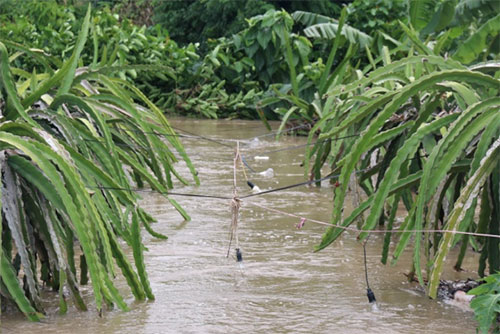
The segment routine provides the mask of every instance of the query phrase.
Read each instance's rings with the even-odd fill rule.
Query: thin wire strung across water
[[[241,160],[244,165],[253,173],[257,173],[257,171],[251,167],[247,161],[246,162],[246,157],[255,157],[260,155],[280,152],[292,150],[309,146],[324,142],[331,141],[339,140],[351,137],[358,136],[356,135],[347,136],[329,139],[323,141],[319,141],[307,144],[296,145],[287,147],[281,149],[266,151],[262,151],[257,154],[248,156],[241,155]],[[134,145],[128,144],[115,143],[115,145],[123,147],[127,147],[138,148],[145,150],[149,150],[151,148],[137,144]],[[96,142],[103,143],[105,142],[95,139],[84,139],[84,141],[91,142]],[[421,155],[408,159],[411,160],[428,157],[428,155]],[[311,183],[319,182],[324,179],[318,179],[320,180],[307,181]],[[185,138],[199,138],[194,136],[186,136]],[[215,141],[210,138],[206,138],[206,140]],[[220,143],[227,147],[233,147],[231,146]],[[139,191],[148,191],[146,190],[136,190]],[[226,159],[233,161],[232,157],[231,159]],[[226,160],[225,158],[220,160]],[[120,191],[120,188],[116,189]]]
[[[244,202],[247,204],[255,206],[265,210],[300,219],[300,220],[305,222],[308,221],[313,223],[330,227],[338,228],[359,233],[417,233],[415,232],[424,233],[449,233],[482,237],[487,237],[496,238],[500,239],[500,235],[470,232],[449,230],[429,229],[431,230],[401,230],[397,229],[387,230],[364,230],[353,227],[337,225],[330,223],[305,217],[273,208],[268,207],[263,205],[252,202]]]
[[[234,143],[235,142],[245,143],[247,144],[251,141],[258,138],[277,135],[286,133],[309,126],[308,124],[299,126],[294,127],[284,130],[276,130],[266,134],[256,136],[241,140],[237,139],[228,139],[214,138],[200,135],[177,127],[171,126],[173,129],[187,133],[190,135],[176,134],[171,134],[155,131],[144,131],[128,129],[123,129],[123,131],[127,131],[144,134],[152,134],[164,137],[173,137],[189,139],[200,139],[233,149],[233,146],[224,142]],[[323,143],[359,136],[359,134],[354,134],[345,136],[320,140],[310,143],[290,146],[279,149],[266,151],[262,151],[256,154],[246,156],[252,158],[259,155],[288,151]],[[149,148],[138,144],[133,145],[127,144],[116,143],[117,146],[145,149]],[[243,163],[253,172],[255,172],[247,163],[245,158],[242,154]],[[92,142],[101,142],[99,139],[85,139],[85,141]]]
[[[434,229],[424,230],[401,230],[397,229],[387,230],[364,230],[347,226],[335,225],[331,223],[310,218],[305,217],[266,206],[252,202],[245,201],[244,203],[269,211],[299,219],[303,222],[308,221],[320,225],[337,228],[358,233],[408,233],[450,233],[475,236],[480,237],[487,237],[500,239],[500,235],[460,231]],[[232,200],[235,197],[184,193],[168,192],[162,192],[150,189],[142,189],[111,187],[92,187],[90,186],[86,188],[92,189],[115,190],[141,192],[152,192],[166,195],[205,198],[227,200]],[[274,189],[264,192],[243,196],[238,198],[240,201],[247,198],[273,192],[300,186],[310,183],[319,182],[317,180],[310,181]]]
[[[276,130],[269,133],[248,138],[244,139],[229,139],[213,138],[196,134],[186,130],[177,127],[171,126],[174,129],[188,134],[192,136],[191,138],[207,140],[208,141],[216,143],[220,145],[233,148],[232,146],[223,142],[228,142],[235,143],[237,142],[245,144],[255,139],[270,136],[274,136],[278,134],[282,134],[286,133],[302,128],[308,127],[310,125],[302,125],[283,130]],[[161,133],[156,133],[159,135],[164,135]]]
[[[255,155],[247,155],[247,157],[254,157],[258,155],[261,155],[274,153],[287,151],[302,148],[309,146],[315,146],[313,145],[329,142],[335,141],[348,138],[355,137],[359,136],[359,134],[352,134],[354,135],[350,135],[322,140],[315,141],[315,142],[297,145],[285,147],[284,148],[266,151],[262,151]]]
[[[89,189],[109,190],[124,191],[140,192],[151,193],[155,193],[165,195],[175,196],[190,197],[207,198],[212,199],[216,199],[227,200],[232,199],[232,197],[226,196],[222,196],[203,194],[186,193],[172,192],[168,191],[164,192],[157,190],[153,189],[131,188],[114,187],[100,186],[85,186]]]
[[[164,192],[152,189],[130,188],[113,187],[99,186],[87,186],[87,188],[91,189],[112,190],[142,192],[159,193],[159,194],[175,196],[194,197],[231,200],[234,197],[202,194],[171,192],[170,191]],[[237,198],[240,200],[247,198],[252,197],[263,195],[271,193],[311,184],[321,182],[329,179],[338,178],[341,174],[333,174],[322,178],[293,184],[260,192],[239,197]],[[361,173],[370,169],[357,170],[356,173]]]
[[[310,126],[309,124],[304,124],[302,125],[301,125],[286,129],[287,130],[276,130],[269,133],[252,137],[242,140],[243,143],[256,139],[260,138],[267,137],[290,132],[300,129],[306,128]]]
[[[306,181],[299,183],[294,184],[281,187],[267,190],[256,193],[250,194],[240,197],[240,199],[242,199],[259,196],[275,192],[286,190],[297,187],[321,182],[326,180],[338,178],[341,174],[332,174],[326,176],[322,178]],[[356,174],[364,172],[369,170],[372,168],[365,168],[367,169],[358,170],[353,173],[357,173]]]
[[[225,143],[236,143],[234,142],[246,143],[258,138],[277,135],[286,133],[302,128],[309,126],[307,125],[302,125],[283,130],[276,130],[269,133],[252,137],[245,139],[234,139],[214,138],[197,134],[177,127],[171,126],[171,128],[188,134],[189,135],[173,133],[175,134],[165,133],[157,131],[146,131],[127,129],[122,129],[123,131],[127,131],[144,134],[152,134],[164,137],[171,137],[191,139],[199,139],[214,143],[223,146],[233,149],[233,146]],[[123,146],[131,146],[133,145],[121,144],[117,144]],[[90,139],[86,141],[100,141],[98,140],[92,140]],[[141,146],[136,146],[141,148]]]
[[[187,133],[191,135],[193,139],[194,138],[197,139],[201,139],[218,144],[222,146],[228,147],[232,149],[234,147],[232,146],[223,142],[233,142],[233,140],[231,139],[216,139],[200,135],[190,132],[186,130],[171,126],[173,129]],[[158,135],[162,135],[161,133]]]
[[[236,198],[239,202],[244,199],[264,195],[271,193],[320,182],[330,179],[338,178],[341,174],[333,174],[322,178],[298,183],[255,193],[239,197],[233,193],[233,197],[212,195],[172,192],[163,192],[151,189],[128,188],[95,186],[88,186],[89,189],[114,190],[140,192],[152,192],[165,195],[176,196],[204,198],[226,200],[233,200]],[[450,230],[438,230],[440,229],[429,230],[363,230],[346,226],[336,225],[326,222],[304,217],[272,208],[267,207],[251,202],[247,202],[248,204],[259,207],[266,210],[301,219],[301,224],[307,221],[326,226],[362,233],[413,233],[417,232],[422,233],[450,233],[483,237],[497,238],[500,239],[500,235]],[[202,139],[216,143],[224,146],[233,148],[232,146],[222,143],[221,140],[198,135],[179,128],[171,127],[189,134],[193,136],[173,135],[173,136]],[[251,170],[253,169],[246,163],[244,158],[239,151],[239,140],[229,139],[224,139],[224,141],[236,142],[238,147],[235,159],[239,159],[240,163],[246,166]],[[270,151],[260,153],[265,154],[284,151],[321,143],[321,141]],[[324,141],[338,140],[358,135],[345,136],[347,137],[332,138]],[[371,168],[355,171],[355,173],[361,173],[369,170]],[[294,127],[283,132],[292,131],[300,127]],[[153,134],[162,135],[172,135],[170,134],[165,134],[153,132]],[[271,134],[252,137],[256,138],[271,135]],[[245,178],[248,179],[245,173]]]

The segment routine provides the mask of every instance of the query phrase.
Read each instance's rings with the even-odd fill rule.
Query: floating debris
[[[474,295],[468,295],[465,291],[459,290],[457,290],[454,295],[454,300],[458,302],[466,303],[468,304],[474,297]]]
[[[257,138],[253,138],[252,140],[248,142],[248,146],[251,148],[254,148],[260,145],[260,140]]]
[[[296,225],[296,227],[297,229],[301,229],[304,225],[306,221],[306,218],[301,218],[300,222]]]
[[[268,168],[268,169],[262,172],[259,172],[258,174],[268,178],[270,178],[274,177],[274,172],[273,168]]]
[[[456,293],[460,291],[459,296],[463,293],[464,294],[470,290],[478,286],[480,283],[475,280],[471,279],[465,280],[459,280],[455,281],[447,280],[440,280],[438,291],[438,297],[444,299],[455,299]]]
[[[437,298],[444,300],[455,300],[458,291],[458,299],[465,294],[469,299],[469,295],[466,295],[466,293],[480,285],[480,282],[469,278],[465,280],[440,280],[440,281],[437,293]],[[417,283],[419,282],[414,278],[412,278],[411,281]],[[422,292],[426,292],[419,286],[418,290]],[[425,284],[428,282],[424,280]]]

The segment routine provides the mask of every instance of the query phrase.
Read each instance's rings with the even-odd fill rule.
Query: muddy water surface
[[[162,196],[144,192],[143,205],[159,220],[154,229],[169,236],[169,241],[160,241],[145,235],[147,270],[157,300],[146,303],[135,303],[124,282],[118,282],[132,308],[130,312],[108,311],[100,319],[95,311],[79,312],[72,308],[64,317],[57,314],[57,299],[47,294],[49,316],[41,323],[29,323],[20,316],[10,314],[2,316],[1,333],[8,333],[263,333],[433,333],[440,334],[475,333],[473,314],[443,302],[429,300],[413,285],[406,283],[404,274],[410,267],[410,257],[407,253],[394,268],[380,264],[381,236],[372,236],[367,246],[370,284],[378,300],[378,310],[367,303],[363,264],[363,250],[353,233],[346,233],[341,240],[320,253],[312,253],[313,246],[320,241],[324,226],[308,222],[299,230],[295,227],[299,219],[255,207],[252,203],[327,222],[330,218],[332,189],[325,181],[322,188],[301,187],[248,199],[242,203],[238,237],[243,256],[243,264],[236,263],[233,247],[226,259],[229,240],[230,211],[229,201],[180,197],[176,198],[193,218],[185,223]],[[258,172],[273,167],[276,176],[270,178],[247,172],[250,179],[264,190],[303,181],[302,161],[304,148],[273,152],[289,146],[305,144],[305,138],[284,137],[278,144],[269,137],[261,137],[257,140],[242,142],[241,149],[250,166]],[[183,142],[199,173],[202,186],[175,187],[178,192],[231,196],[233,179],[232,163],[233,149],[206,140],[185,138]],[[246,139],[267,133],[259,122],[183,120],[172,120],[173,126],[209,137]],[[456,273],[450,270],[445,275],[450,279],[474,277],[474,272]],[[238,175],[240,194],[250,193],[241,171]],[[464,266],[473,270],[475,259],[470,259]],[[186,177],[185,165],[179,164],[179,169]],[[87,289],[86,294],[91,304],[91,294]],[[254,159],[255,155],[270,159]]]

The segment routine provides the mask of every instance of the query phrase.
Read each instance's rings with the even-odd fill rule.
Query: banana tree
[[[431,42],[436,44],[435,54],[440,54],[448,53],[453,58],[465,64],[469,64],[480,59],[486,60],[491,56],[498,58],[500,39],[500,3],[496,1],[478,0],[422,0],[420,1],[408,1],[408,15],[409,21],[422,40],[432,35],[435,39]]]

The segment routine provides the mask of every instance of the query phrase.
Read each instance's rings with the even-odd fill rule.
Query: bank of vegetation
[[[243,118],[278,119],[286,124],[307,124],[309,143],[304,164],[306,178],[319,179],[325,166],[340,177],[334,191],[332,224],[346,227],[355,223],[361,230],[386,229],[381,262],[396,262],[405,249],[413,253],[412,275],[435,299],[445,259],[453,246],[461,249],[454,264],[457,271],[469,252],[479,252],[478,274],[488,282],[472,292],[478,295],[472,302],[482,333],[497,326],[500,258],[499,239],[484,234],[500,235],[500,4],[485,0],[355,1],[344,4],[327,1],[303,2],[250,0],[236,6],[236,2],[217,0],[175,2],[153,1],[92,1],[93,13],[86,11],[86,1],[19,2],[6,0],[0,6],[1,95],[2,201],[2,296],[15,302],[30,319],[36,320],[43,311],[38,298],[43,283],[61,292],[61,310],[65,309],[64,285],[82,309],[76,274],[89,272],[98,308],[113,304],[126,308],[112,281],[118,266],[137,299],[152,298],[144,265],[139,226],[160,237],[151,228],[152,218],[137,205],[137,197],[130,192],[105,190],[147,185],[160,192],[171,188],[175,177],[186,183],[174,170],[176,150],[197,176],[164,115],[217,118]],[[342,210],[349,187],[364,193],[352,215],[344,216]],[[321,250],[340,237],[344,229],[331,226],[316,249]],[[119,238],[133,249],[135,269],[125,256]],[[403,222],[397,225],[395,215],[401,204],[408,212]],[[168,133],[167,141],[159,140],[155,133]],[[74,253],[75,245],[80,245],[82,255]],[[366,232],[359,235],[361,241],[370,235]],[[188,215],[172,201],[183,216]]]

